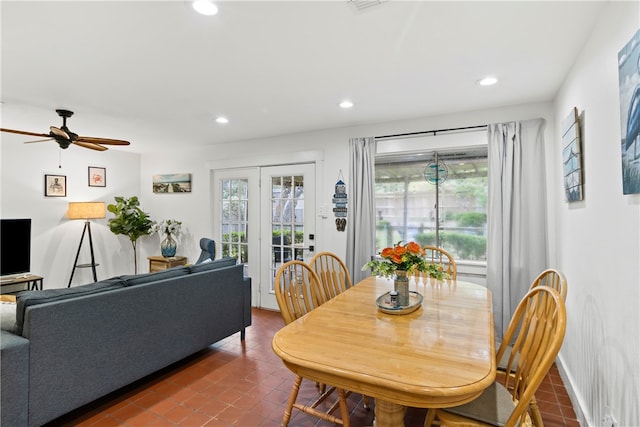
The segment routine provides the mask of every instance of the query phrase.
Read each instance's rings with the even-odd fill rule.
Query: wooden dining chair
[[[457,407],[442,409],[429,409],[424,427],[431,426],[437,416],[442,425],[458,427],[465,426],[507,426],[505,427],[532,425],[528,412],[531,400],[555,360],[563,341],[566,328],[566,311],[564,301],[556,290],[547,286],[537,286],[529,291],[519,304],[508,326],[503,343],[498,350],[496,360],[500,359],[506,350],[506,342],[513,342],[512,351],[507,363],[507,372],[513,371],[513,375],[502,375],[475,400]]]
[[[274,285],[277,302],[284,322],[288,324],[305,315],[326,301],[322,291],[319,278],[309,265],[301,261],[294,260],[287,262],[280,267],[277,272]],[[326,421],[343,425],[349,427],[349,411],[346,400],[350,392],[331,386],[319,385],[320,391],[318,398],[309,405],[296,403],[302,380],[301,376],[297,375],[290,393],[281,426],[286,427],[291,417],[293,408]],[[326,413],[316,408],[328,399],[335,391],[338,395],[338,399],[329,407]],[[333,415],[334,411],[339,408],[340,412],[340,418]]]
[[[350,274],[344,262],[338,256],[331,252],[324,251],[316,254],[309,262],[310,267],[319,277],[321,287],[326,299],[331,299],[352,286]]]
[[[427,245],[422,247],[425,252],[425,259],[430,262],[441,266],[443,270],[447,275],[448,279],[457,280],[457,267],[454,259],[447,251],[439,247]],[[416,276],[421,275],[426,275],[427,273],[416,272]]]
[[[530,287],[532,289],[538,286],[548,286],[554,289],[559,293],[561,298],[566,302],[567,288],[567,281],[565,275],[561,272],[555,269],[546,269],[534,279]],[[505,345],[505,350],[500,359],[498,359],[497,370],[499,373],[506,374],[508,361],[511,356],[511,345],[507,342]],[[533,425],[540,427],[544,426],[543,425],[542,417],[534,395],[531,402],[530,407],[532,417]],[[515,368],[512,367],[511,375],[514,375]]]
[[[326,300],[333,298],[342,292],[353,286],[350,274],[345,264],[336,254],[326,251],[317,253],[309,262],[309,265],[318,276],[320,280],[322,291]],[[370,401],[368,396],[363,395],[363,405],[365,409],[370,409]]]

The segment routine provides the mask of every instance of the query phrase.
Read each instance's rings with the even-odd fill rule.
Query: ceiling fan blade
[[[105,138],[78,136],[76,141],[84,142],[96,144],[113,145],[119,145],[123,146],[130,145],[129,141]]]
[[[42,142],[54,140],[54,138],[50,137],[49,138],[36,140],[26,141],[24,142],[25,144],[32,143]]]
[[[109,149],[107,148],[97,144],[88,142],[80,141],[74,141],[73,144],[86,148],[98,151],[105,151]]]
[[[52,126],[50,126],[50,130],[53,135],[60,137],[67,140],[70,140],[70,136],[63,130],[59,128]]]
[[[0,128],[0,131],[5,132],[14,133],[23,135],[36,136],[46,137],[50,137],[50,135],[48,134],[41,133],[37,133],[25,131],[16,130],[4,128]]]

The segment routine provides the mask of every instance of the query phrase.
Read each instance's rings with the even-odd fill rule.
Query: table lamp
[[[74,263],[73,268],[68,286],[70,288],[76,267],[91,267],[92,269],[94,282],[97,281],[96,266],[94,254],[90,224],[90,219],[106,218],[106,211],[105,202],[69,202],[67,217],[72,220],[76,220],[80,219],[85,220],[84,226],[80,242]],[[78,265],[78,259],[84,238],[85,234],[88,230],[88,234],[91,257],[91,263]]]

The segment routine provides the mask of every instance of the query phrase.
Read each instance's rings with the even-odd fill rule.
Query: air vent
[[[361,11],[369,9],[375,6],[381,5],[385,0],[348,0],[348,1],[357,11]]]

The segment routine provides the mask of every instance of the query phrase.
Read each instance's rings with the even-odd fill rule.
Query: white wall
[[[588,425],[606,425],[602,421],[609,411],[621,426],[640,426],[640,318],[638,306],[640,299],[640,195],[623,195],[621,172],[621,129],[617,55],[639,28],[640,7],[638,2],[611,2],[605,9],[555,102],[555,121],[559,124],[575,105],[583,117],[584,137],[583,141],[585,186],[585,201],[569,204],[565,202],[560,181],[556,181],[556,204],[557,234],[553,243],[557,247],[559,267],[566,274],[569,286],[567,304],[569,319],[567,333],[560,357],[563,369],[572,385]],[[554,166],[560,170],[561,136],[557,126],[552,140],[556,143]]]
[[[140,155],[114,150],[99,152],[73,146],[62,151],[55,142],[50,141],[24,145],[25,137],[3,133],[0,148],[1,179],[0,190],[0,218],[32,218],[31,273],[44,276],[44,288],[67,287],[83,228],[83,221],[70,221],[65,216],[69,201],[104,201],[111,204],[116,196],[130,196],[139,194],[140,182]],[[122,236],[115,236],[108,228],[106,220],[113,215],[107,213],[107,218],[93,221],[91,225],[96,262],[100,264],[97,268],[98,279],[124,274],[133,274],[133,252],[128,239]],[[67,179],[67,197],[44,197],[44,178],[45,174],[65,175]],[[88,170],[89,166],[106,167],[106,187],[88,187]],[[72,285],[93,282],[90,268],[76,269]],[[85,237],[79,263],[90,262],[89,237]]]

